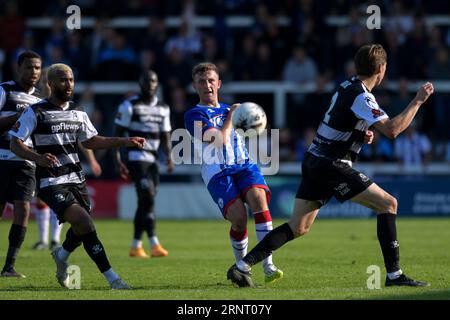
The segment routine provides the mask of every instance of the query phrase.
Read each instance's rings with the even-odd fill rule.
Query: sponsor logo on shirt
[[[68,130],[78,130],[80,129],[80,125],[78,124],[70,124],[62,122],[61,123],[54,125],[51,126],[52,133],[56,133]]]

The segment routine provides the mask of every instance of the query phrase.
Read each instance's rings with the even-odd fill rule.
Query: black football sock
[[[13,269],[18,253],[23,242],[24,241],[27,228],[16,224],[12,224],[10,230],[8,238],[9,240],[9,245],[6,259],[5,264],[3,268],[4,271],[9,271]]]
[[[141,210],[138,208],[135,214],[134,223],[134,239],[140,240],[142,237],[143,232],[145,231],[145,227],[144,222],[142,216]]]
[[[399,261],[400,257],[399,252],[399,243],[397,239],[396,224],[396,214],[383,213],[377,215],[377,234],[378,238],[381,248],[383,254],[385,266],[388,273],[396,272],[396,271],[400,270]]]
[[[65,250],[69,252],[73,252],[75,249],[81,245],[82,241],[81,237],[75,234],[72,228],[69,228],[67,231],[65,240],[64,241],[62,246]]]
[[[250,266],[252,266],[263,260],[272,254],[272,252],[276,250],[285,244],[285,243],[294,239],[294,235],[288,223],[286,223],[270,231],[243,259],[243,261]]]
[[[111,268],[111,266],[106,255],[105,249],[99,239],[98,239],[96,231],[93,231],[88,233],[81,236],[83,243],[84,247],[86,251],[90,257],[96,264],[101,273],[103,273]]]
[[[145,229],[149,238],[153,237],[155,235],[155,231],[156,223],[155,215],[153,212],[149,212],[145,218]]]

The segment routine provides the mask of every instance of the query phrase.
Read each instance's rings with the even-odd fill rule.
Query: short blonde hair
[[[61,71],[64,72],[69,72],[73,74],[73,72],[71,68],[68,65],[60,63],[55,63],[57,64],[53,64],[47,68],[47,81],[51,80],[50,81],[55,79],[56,77],[57,72]]]
[[[194,79],[195,75],[201,73],[203,73],[209,71],[214,71],[219,77],[219,72],[217,66],[214,64],[210,62],[201,62],[203,63],[199,63],[193,67],[192,72],[192,79]]]

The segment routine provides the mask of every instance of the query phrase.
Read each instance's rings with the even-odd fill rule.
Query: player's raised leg
[[[73,228],[69,228],[66,233],[66,237],[61,247],[58,247],[52,250],[52,253],[51,253],[57,267],[56,276],[57,280],[60,285],[64,287],[68,287],[69,283],[69,276],[67,272],[68,264],[68,259],[71,253],[78,247],[82,244],[82,239],[74,232]]]
[[[247,253],[248,243],[247,216],[247,212],[243,202],[240,198],[235,198],[228,203],[225,207],[224,212],[225,219],[229,220],[231,224],[229,233],[230,237],[230,241],[232,248],[236,261],[238,261],[244,257]]]
[[[77,185],[61,185],[51,186],[39,190],[39,197],[48,204],[57,215],[59,222],[67,222],[71,225],[68,230],[62,246],[57,248],[52,251],[52,256],[56,264],[56,277],[60,285],[64,287],[68,287],[69,281],[69,276],[67,272],[68,264],[68,259],[72,252],[82,244],[89,256],[96,264],[98,268],[113,289],[129,289],[111,267],[102,243],[98,238],[93,221],[90,215],[90,202],[85,183]]]
[[[120,278],[113,270],[107,257],[106,252],[101,242],[98,238],[93,221],[88,213],[80,206],[76,204],[74,204],[65,210],[64,219],[70,223],[73,229],[74,233],[78,235],[82,242],[85,249],[89,256],[96,264],[99,270],[105,277],[113,289],[115,288],[116,284],[121,284],[121,289],[125,289],[123,281]]]
[[[308,233],[318,213],[320,207],[320,203],[316,201],[312,201],[296,198],[292,216],[288,222],[276,228],[267,234],[245,257],[230,268],[227,275],[231,281],[242,287],[254,285],[250,282],[246,281],[248,277],[243,277],[241,273],[246,274],[251,267],[270,256],[272,252],[283,246],[286,243],[297,237],[302,236]]]
[[[246,200],[253,213],[255,224],[256,233],[258,241],[261,241],[269,232],[273,230],[272,219],[268,205],[267,194],[269,192],[265,185],[260,185],[264,187],[257,186],[250,188],[245,195]],[[282,278],[283,276],[283,272],[275,266],[272,260],[272,255],[270,255],[263,260],[262,264],[265,276],[265,283],[272,283]]]
[[[231,222],[230,233],[230,241],[236,261],[236,263],[246,256],[248,247],[247,213],[246,207],[238,195],[225,206],[224,214],[225,218]],[[230,279],[235,278],[233,282],[241,286],[240,283],[248,283],[248,286],[253,286],[253,282],[251,278],[251,268],[245,269],[245,271],[231,275],[229,271],[226,278]]]
[[[411,279],[404,274],[400,267],[400,263],[399,242],[397,238],[396,220],[397,214],[397,200],[392,196],[374,183],[365,190],[353,198],[351,200],[374,210],[377,214],[377,234],[382,252],[387,273],[385,285],[388,286],[428,286],[428,283]]]

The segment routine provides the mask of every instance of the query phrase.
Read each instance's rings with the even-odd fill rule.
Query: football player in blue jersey
[[[270,191],[257,165],[250,160],[243,138],[234,129],[231,122],[232,114],[239,104],[228,105],[219,102],[218,94],[221,84],[217,67],[213,63],[205,62],[196,65],[192,70],[193,86],[199,98],[199,103],[185,113],[185,127],[197,142],[193,146],[200,145],[202,150],[195,150],[201,152],[202,170],[202,177],[212,198],[219,208],[224,218],[232,224],[229,233],[232,248],[236,261],[244,257],[247,251],[248,243],[247,220],[248,216],[244,202],[251,209],[255,223],[257,237],[259,241],[272,229],[272,220],[268,205],[270,198]],[[267,256],[263,262],[263,266],[266,282],[271,283],[283,277],[283,272],[272,263],[272,256]],[[202,152],[208,149],[212,152]]]

